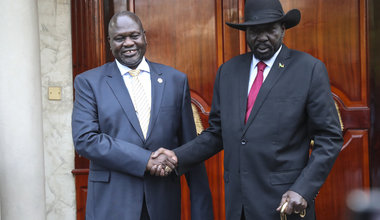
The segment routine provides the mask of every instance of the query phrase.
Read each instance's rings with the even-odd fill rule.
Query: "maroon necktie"
[[[246,123],[248,119],[255,101],[261,86],[263,82],[263,73],[266,66],[266,65],[264,62],[260,61],[257,65],[257,75],[253,83],[248,96],[247,106],[245,118],[245,123]]]

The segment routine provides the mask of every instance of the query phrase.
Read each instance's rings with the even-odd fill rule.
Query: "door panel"
[[[321,189],[316,200],[316,209],[317,219],[338,219],[345,220],[350,218],[347,216],[346,199],[347,193],[354,189],[364,189],[369,187],[369,169],[368,146],[368,130],[351,130],[351,129],[346,132],[344,137],[345,143],[341,152],[326,182]]]
[[[300,23],[297,27],[286,32],[286,42],[288,46],[307,52],[324,61],[328,69],[331,82],[334,87],[334,93],[339,94],[348,107],[367,105],[367,92],[366,49],[366,26],[365,20],[366,1],[356,0],[282,0],[285,11],[292,8],[296,8],[300,9],[302,18]]]
[[[217,66],[217,41],[215,20],[216,16],[215,5],[215,1],[193,0],[140,0],[135,2],[135,12],[141,19],[145,29],[148,43],[148,47],[146,57],[152,61],[162,63],[174,67],[188,75],[190,87],[201,94],[208,94],[208,101],[211,97],[209,88],[212,88],[213,80]]]

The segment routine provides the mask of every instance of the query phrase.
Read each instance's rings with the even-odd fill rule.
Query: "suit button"
[[[242,141],[241,139],[241,144],[244,145],[248,142],[244,139]]]

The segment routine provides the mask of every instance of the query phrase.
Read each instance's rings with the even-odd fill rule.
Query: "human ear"
[[[281,25],[281,32],[282,30],[281,37],[283,38],[285,34],[285,29],[286,31],[285,25],[283,22]]]

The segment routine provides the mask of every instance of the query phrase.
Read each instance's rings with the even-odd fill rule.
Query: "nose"
[[[259,32],[257,36],[257,40],[261,42],[269,41],[268,40],[268,36],[266,32]]]
[[[134,45],[134,41],[129,37],[126,37],[123,43],[123,46],[128,47],[130,47]]]

